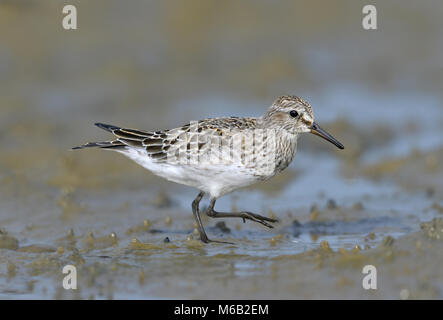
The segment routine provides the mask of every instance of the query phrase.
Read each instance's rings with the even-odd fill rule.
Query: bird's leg
[[[270,222],[274,223],[279,221],[278,220],[266,217],[260,215],[245,211],[239,212],[218,212],[214,210],[216,200],[217,199],[213,198],[210,201],[210,203],[206,213],[209,217],[216,218],[231,218],[233,217],[238,218],[242,218],[245,223],[245,219],[246,219],[257,222],[269,228],[273,228],[273,226],[266,222]]]
[[[197,223],[198,229],[200,236],[200,240],[205,243],[213,242],[220,243],[229,244],[233,244],[229,242],[211,240],[208,238],[203,227],[203,225],[200,216],[199,208],[199,204],[204,195],[204,192],[200,192],[197,196],[192,203],[192,207],[193,213],[195,220]]]
[[[200,192],[194,200],[193,199],[192,205],[192,209],[195,221],[196,221],[201,241],[205,243],[206,243],[210,242],[206,234],[200,217],[199,208],[199,204],[204,195],[204,192]]]

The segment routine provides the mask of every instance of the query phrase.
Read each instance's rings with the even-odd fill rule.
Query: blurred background
[[[432,267],[442,256],[433,251],[417,259],[417,248],[430,244],[434,251],[441,247],[438,231],[441,225],[443,172],[442,168],[443,8],[441,1],[268,1],[264,0],[226,1],[63,1],[1,0],[0,13],[0,298],[271,298],[400,298],[443,297],[443,273]],[[245,209],[279,217],[281,224],[273,231],[238,221],[205,221],[211,238],[230,238],[236,246],[201,246],[195,238],[190,204],[197,191],[159,179],[121,155],[100,150],[73,151],[69,149],[85,142],[106,139],[110,136],[92,125],[96,121],[126,127],[153,130],[175,127],[202,118],[228,116],[260,116],[276,97],[285,94],[296,94],[312,104],[317,121],[347,147],[343,152],[315,137],[302,136],[295,160],[284,173],[265,183],[226,196],[217,203],[218,210]],[[385,267],[391,274],[382,291],[368,292],[361,289],[361,266],[369,261]],[[74,293],[61,288],[61,267],[69,262],[79,267],[83,275],[79,290]],[[77,6],[78,30],[62,29],[62,7],[68,3]],[[367,4],[376,5],[378,30],[362,29],[362,7]],[[419,261],[428,261],[429,269],[413,265]],[[399,275],[397,270],[406,263],[411,268]],[[409,252],[406,258],[397,252]]]

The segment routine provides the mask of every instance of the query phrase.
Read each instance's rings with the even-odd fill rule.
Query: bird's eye
[[[298,117],[299,113],[295,110],[291,110],[290,112],[290,116],[296,118],[294,117]]]

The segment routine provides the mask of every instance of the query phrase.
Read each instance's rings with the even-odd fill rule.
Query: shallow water
[[[265,5],[232,3],[222,8],[195,4],[176,12],[165,5],[140,2],[123,10],[118,0],[102,15],[104,2],[82,3],[84,27],[69,35],[51,27],[58,19],[56,4],[0,5],[0,36],[0,141],[2,145],[0,167],[0,299],[221,298],[400,298],[442,298],[441,241],[438,236],[442,214],[443,184],[443,123],[441,86],[440,19],[427,19],[440,12],[427,4],[417,8],[410,2],[400,14],[395,6],[381,5],[380,9],[393,19],[384,22],[385,32],[366,34],[353,27],[352,12],[361,12],[359,6],[343,1],[346,10],[331,7],[324,11],[337,18],[330,20],[318,11],[319,3],[307,2],[298,7],[282,2],[271,9]],[[339,139],[347,149],[340,151],[316,137],[301,136],[295,160],[285,172],[265,182],[219,199],[215,208],[221,211],[245,209],[280,219],[273,230],[247,221],[203,218],[209,237],[234,243],[201,245],[195,233],[190,204],[198,191],[159,179],[119,154],[97,150],[74,152],[69,149],[88,140],[105,139],[110,136],[91,125],[98,121],[153,130],[181,125],[193,119],[220,116],[257,116],[281,93],[299,94],[313,104],[317,122]],[[369,292],[361,289],[361,269],[364,264],[375,264],[379,270],[381,291]],[[79,289],[73,292],[62,289],[62,268],[69,263],[78,267]],[[202,17],[206,11],[212,13],[213,30]],[[409,25],[402,17],[411,13],[418,25]],[[232,11],[248,15],[249,20],[227,14]],[[324,19],[305,20],[307,11]],[[33,24],[40,26],[30,40],[29,29]],[[115,24],[106,24],[106,17],[112,17]],[[291,37],[304,46],[296,46]],[[431,226],[421,224],[433,220]]]

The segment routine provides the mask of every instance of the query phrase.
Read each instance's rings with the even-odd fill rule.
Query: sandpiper
[[[114,134],[114,140],[88,143],[72,149],[95,147],[120,152],[155,174],[171,181],[196,188],[200,191],[192,203],[192,210],[202,242],[220,242],[209,239],[203,227],[200,216],[199,204],[204,195],[209,195],[210,199],[209,206],[205,213],[211,218],[239,218],[251,220],[270,228],[278,220],[245,211],[239,212],[217,212],[214,208],[217,199],[235,190],[270,178],[285,169],[291,162],[296,153],[298,136],[302,133],[310,132],[327,140],[339,148],[344,149],[343,145],[314,122],[312,107],[304,100],[296,96],[282,96],[277,98],[265,113],[260,117],[239,117],[213,118],[191,122],[181,127],[159,131],[146,131],[122,128],[112,125],[97,123],[95,125]]]

